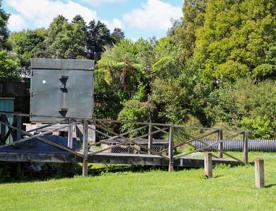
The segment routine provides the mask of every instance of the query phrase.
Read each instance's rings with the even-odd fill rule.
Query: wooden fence
[[[248,135],[250,131],[238,130],[228,130],[220,128],[214,128],[192,127],[180,125],[138,122],[128,122],[94,119],[95,120],[85,119],[63,119],[59,122],[40,126],[31,130],[22,130],[21,117],[29,117],[30,115],[26,114],[8,113],[0,112],[1,117],[0,124],[6,126],[10,129],[1,134],[2,149],[10,144],[5,144],[5,138],[8,133],[16,135],[12,145],[16,145],[34,139],[67,152],[82,159],[83,165],[83,175],[88,175],[88,163],[89,157],[100,155],[104,153],[110,153],[110,150],[117,147],[128,147],[134,150],[127,153],[141,154],[141,156],[146,154],[147,158],[160,158],[167,162],[169,171],[174,170],[174,163],[199,152],[215,151],[218,153],[212,153],[212,157],[223,160],[227,158],[242,164],[248,164],[249,160],[248,155]],[[241,159],[225,150],[224,146],[226,141],[236,137],[242,137],[242,145],[243,155]],[[65,128],[67,128],[68,145],[64,146],[47,139],[43,136]],[[73,148],[73,131],[75,126],[82,124],[82,147],[80,151]],[[88,135],[89,129],[96,133],[97,141],[90,141]],[[162,150],[154,148],[155,142],[162,140],[164,144]],[[10,125],[7,119],[7,115],[14,115],[14,123]],[[127,123],[132,125],[132,129],[126,130],[122,130],[122,125]],[[217,137],[217,139],[211,143],[205,141],[209,138]],[[202,144],[199,148],[194,145],[199,142]],[[38,132],[43,128],[45,132]],[[46,131],[45,128],[52,128]],[[106,147],[101,147],[103,143]],[[191,149],[187,150],[189,145]]]

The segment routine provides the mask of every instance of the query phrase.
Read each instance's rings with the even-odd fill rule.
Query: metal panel
[[[4,98],[0,97],[0,111],[5,112],[13,112],[14,110],[14,98]]]
[[[14,98],[6,98],[0,97],[0,111],[3,112],[14,112]],[[0,128],[0,134],[6,134],[9,129],[8,127],[2,125]],[[6,115],[6,116],[10,125],[11,124],[13,123],[13,116],[9,114]],[[12,143],[13,141],[13,139],[11,135],[7,138],[6,143]]]
[[[31,103],[30,107],[31,113],[31,121],[36,122],[55,122],[67,118],[88,119],[92,118],[93,106],[93,74],[94,62],[89,60],[75,60],[53,59],[31,59],[32,66],[31,89]]]

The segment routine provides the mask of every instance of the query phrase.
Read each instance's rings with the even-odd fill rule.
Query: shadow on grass
[[[276,184],[272,184],[268,185],[265,185],[265,188],[270,188],[276,186]]]
[[[40,181],[44,181],[54,179],[72,178],[72,177],[81,175],[82,169],[80,164],[56,164],[50,163],[38,164],[41,169],[30,169],[30,166],[35,163],[4,163],[0,162],[0,184],[13,183],[31,182]],[[138,172],[140,173],[154,171],[152,170],[168,171],[168,167],[142,166],[120,165],[111,165],[93,164],[89,164],[89,176],[99,176],[107,174],[113,174],[131,172]],[[176,171],[183,170],[184,168],[179,167],[174,169]],[[32,168],[37,168],[37,166],[32,166]],[[188,167],[184,169],[189,169]]]
[[[215,179],[223,177],[223,175],[216,175],[212,177],[214,178]]]
[[[81,166],[77,164],[67,163],[62,164],[52,163],[26,163],[0,162],[0,184],[11,183],[33,182],[36,181],[43,181],[51,179],[57,179],[68,178],[72,177],[81,173]]]
[[[94,176],[98,176],[109,173],[117,173],[134,172],[141,172],[141,173],[150,171],[155,170],[167,171],[167,167],[162,167],[144,166],[129,166],[111,165],[107,165],[102,167],[94,169],[89,169],[89,175]]]

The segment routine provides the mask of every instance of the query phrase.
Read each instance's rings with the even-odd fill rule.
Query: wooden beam
[[[22,125],[22,117],[21,116],[17,116],[16,119],[16,128],[17,126],[18,130],[16,130],[16,140],[20,140],[22,136],[22,131],[21,133]]]
[[[170,133],[165,130],[168,128],[162,129],[156,126],[153,127],[160,131],[166,134]]]
[[[88,126],[90,130],[91,128],[92,133],[91,134],[90,141],[93,141],[91,142],[95,144],[96,142],[96,125],[95,124],[91,124],[93,125],[89,126]]]
[[[0,151],[0,161],[9,162],[37,162],[66,163],[77,163],[81,162],[82,159],[72,154],[66,153],[62,153],[38,152],[4,152]]]
[[[46,135],[62,128],[68,127],[67,126],[67,125],[65,126],[61,126],[63,127],[56,128],[52,130],[46,131],[42,133],[30,136],[28,138],[24,138],[9,144],[4,145],[0,146],[0,149],[4,148],[11,145],[14,145],[25,142],[26,141],[33,139],[38,138],[41,136]]]
[[[234,138],[242,134],[244,134],[245,131],[240,131],[238,132],[233,134],[229,136],[228,136],[225,138],[223,139],[229,140]]]
[[[0,142],[5,143],[6,139],[6,125],[2,123],[0,123],[1,125],[1,131],[0,138]],[[0,119],[2,121],[6,123],[7,122],[7,118],[5,114],[1,114]]]
[[[133,132],[136,132],[146,128],[148,126],[143,126],[138,128],[137,128],[130,131],[125,132],[121,134],[114,136],[108,139],[109,140],[111,140],[122,137],[129,134]]]
[[[204,173],[207,178],[212,178],[213,175],[212,170],[213,166],[212,168],[213,164],[212,166],[212,153],[208,152],[209,153],[205,153],[204,156]]]
[[[255,183],[257,188],[264,188],[265,186],[264,169],[264,160],[262,159],[256,159],[255,162]]]
[[[46,139],[41,137],[37,137],[38,140],[44,143],[55,147],[66,151],[79,157],[83,157],[83,155],[78,153],[71,149],[61,145],[55,143]],[[21,130],[22,134],[32,137],[33,136],[32,134],[27,132],[23,130]],[[5,123],[1,121],[0,122],[0,123],[5,124],[7,127],[17,130],[17,128]],[[67,128],[67,125],[66,126]]]
[[[39,130],[44,129],[48,127],[52,126],[52,124],[45,124],[47,125],[43,125],[39,127],[25,131],[29,133],[34,132]]]
[[[243,135],[243,160],[244,164],[248,164],[248,133],[246,130]]]
[[[152,135],[152,125],[149,125],[148,128],[148,154],[151,154],[152,146],[152,138],[153,140]]]
[[[6,141],[4,140],[6,133],[6,126],[3,124],[1,124],[1,133],[0,138],[1,142],[2,142]]]
[[[174,170],[174,158],[173,153],[174,149],[173,144],[173,127],[171,126],[169,130],[169,138],[168,143],[169,141],[168,151],[169,163],[168,167],[168,171],[170,172]]]
[[[223,130],[218,130],[218,140],[222,142],[219,142],[218,146],[219,158],[223,158],[223,141],[222,143],[223,137]]]
[[[162,126],[166,127],[173,126],[175,128],[183,128],[192,129],[209,130],[214,130],[215,132],[220,129],[222,129],[223,128],[212,128],[200,127],[196,127],[181,125],[174,125],[161,123],[157,123],[141,122],[127,121],[129,120],[124,121],[120,120],[119,122],[119,120],[101,119],[96,119],[97,122],[110,123],[120,123],[118,124],[125,123],[131,123],[139,125],[147,125],[152,124],[154,126]],[[230,130],[224,129],[225,131],[240,132],[244,132],[241,130]]]
[[[111,134],[118,136],[123,140],[123,142],[119,141],[119,144],[114,145],[110,147],[106,148],[102,150],[99,150],[95,152],[91,153],[92,155],[97,154],[103,151],[105,151],[109,149],[111,149],[118,146],[131,143],[132,144],[139,145],[141,149],[148,150],[148,148],[146,147],[141,146],[140,144],[130,139],[127,139],[124,137],[111,130],[106,128],[100,123],[99,124],[101,125],[96,125],[100,128],[110,133]],[[157,155],[163,157],[164,159],[168,160],[168,157],[165,156],[160,153],[150,150],[152,155]],[[152,135],[154,133],[153,131]]]
[[[200,148],[196,150],[186,153],[182,153],[174,157],[177,159],[181,158],[182,157],[186,156],[193,153],[208,149],[212,147],[213,146],[217,145],[219,142],[219,141],[216,142],[205,147]]]
[[[207,147],[209,146],[208,144],[201,140],[197,138],[191,137],[195,139],[193,139],[185,142],[186,144],[194,146],[193,145],[189,143],[192,142],[195,140],[202,143],[203,144]],[[238,162],[242,163],[244,162],[239,159],[233,156],[228,153],[227,154],[224,150],[223,153],[225,155],[226,155],[231,158],[238,161]],[[239,132],[229,137],[231,137],[235,136],[234,137],[242,133],[240,132]],[[217,140],[219,141],[223,140],[223,131],[221,135],[221,140]],[[218,158],[218,157],[212,154],[212,157],[217,158]],[[210,133],[206,135],[210,135],[212,134],[215,132],[213,132],[210,134]],[[178,132],[182,133],[184,132],[180,131]],[[227,137],[228,140],[230,138],[228,137]],[[202,138],[202,137],[203,136],[199,137]]]
[[[217,131],[213,131],[211,132],[206,134],[195,138],[193,139],[182,142],[181,143],[174,146],[174,148],[176,148],[184,145],[188,142],[191,142],[199,140],[211,135],[215,133],[217,133]],[[181,133],[182,133],[182,131],[178,131]]]
[[[74,127],[73,123],[74,124],[71,119],[68,119],[68,137],[67,135],[68,142],[68,146],[67,144],[68,148],[72,149],[73,147],[73,125]]]
[[[88,121],[84,120],[83,127],[83,157],[82,174],[84,176],[88,176]]]
[[[239,162],[239,163],[243,163],[243,161],[233,156],[228,153],[224,152],[224,156],[225,155]]]

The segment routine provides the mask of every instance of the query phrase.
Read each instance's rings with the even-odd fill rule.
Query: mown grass
[[[84,178],[79,176],[72,178],[60,179],[56,180],[16,183],[8,183],[0,185],[0,209],[3,210],[110,210],[276,210],[276,153],[267,153],[263,154],[255,153],[249,157],[263,157],[265,161],[266,188],[262,189],[256,189],[254,182],[254,166],[243,166],[232,168],[225,166],[221,166],[214,169],[214,174],[215,178],[206,180],[203,176],[203,169],[180,170],[171,173],[164,171],[156,170],[141,172],[107,172],[108,168],[99,176]],[[100,168],[101,166],[95,164],[94,168]]]

